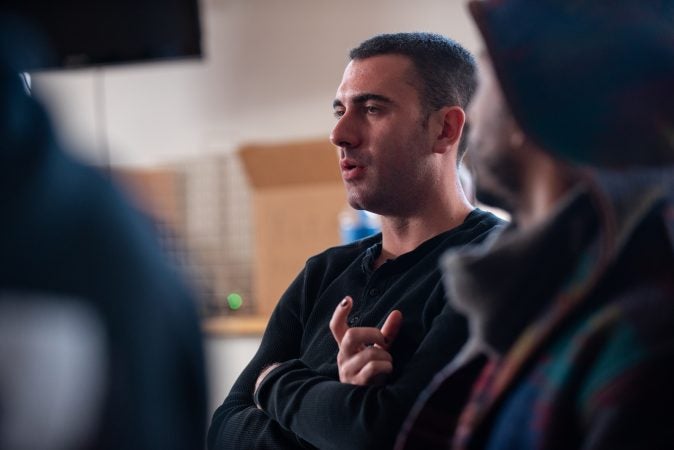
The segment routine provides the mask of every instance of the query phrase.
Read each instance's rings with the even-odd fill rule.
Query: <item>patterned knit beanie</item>
[[[470,11],[482,35],[507,102],[521,128],[536,144],[558,156],[576,163],[612,167],[670,164],[674,162],[674,0],[472,0],[469,4]]]

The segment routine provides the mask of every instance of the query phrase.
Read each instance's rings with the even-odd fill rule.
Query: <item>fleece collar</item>
[[[532,229],[522,230],[513,225],[494,235],[483,245],[450,251],[441,258],[446,290],[453,306],[468,317],[471,339],[464,350],[470,353],[478,351],[494,356],[504,355],[524,332],[533,346],[549,333],[556,323],[578,304],[595,285],[619,254],[635,229],[650,211],[667,198],[671,200],[674,189],[674,166],[656,170],[609,171],[593,169],[583,169],[581,182],[561,201],[548,219]],[[670,240],[663,244],[672,248],[674,234],[670,225]]]

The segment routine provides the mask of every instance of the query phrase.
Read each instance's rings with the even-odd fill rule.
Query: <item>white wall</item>
[[[223,401],[238,376],[250,360],[259,346],[261,338],[257,337],[219,337],[213,336],[205,340],[205,352],[207,363],[207,372],[210,380],[209,391],[209,410],[211,414]]]
[[[348,50],[374,33],[402,31],[434,31],[453,37],[474,52],[478,46],[478,39],[462,0],[342,0],[338,2],[323,0],[202,0],[203,40],[206,54],[203,60],[128,65],[109,68],[33,74],[34,92],[48,100],[64,138],[73,143],[86,158],[100,162],[104,157],[103,144],[107,142],[112,165],[148,165],[236,149],[242,142],[282,140],[328,135],[333,123],[331,102],[347,60]],[[259,340],[255,338],[208,338],[206,344],[211,382],[211,408],[220,403],[237,375],[257,347]]]
[[[49,100],[62,131],[87,157],[100,160],[102,141],[108,141],[112,164],[141,165],[235,149],[241,142],[279,140],[328,135],[332,125],[331,101],[342,74],[349,49],[374,33],[423,30],[439,32],[455,38],[472,50],[477,47],[477,40],[462,0],[344,0],[337,2],[322,0],[202,0],[205,59],[177,62],[144,63],[104,68],[33,74],[35,92]]]

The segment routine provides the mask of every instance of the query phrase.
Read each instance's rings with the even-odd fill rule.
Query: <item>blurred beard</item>
[[[521,191],[521,182],[519,165],[513,160],[505,158],[500,158],[496,168],[483,166],[475,169],[475,191],[478,202],[507,211],[507,212],[515,216]]]
[[[506,211],[512,214],[512,211],[514,208],[512,204],[506,197],[493,192],[491,190],[482,188],[480,184],[476,182],[476,198],[477,202],[481,203],[488,206],[498,208]]]

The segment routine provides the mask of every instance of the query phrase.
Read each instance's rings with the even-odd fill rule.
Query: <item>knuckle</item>
[[[364,377],[370,379],[374,372],[374,366],[372,362],[368,362],[363,368],[361,372],[361,373]]]
[[[344,334],[342,341],[343,344],[347,346],[351,346],[356,342],[356,338],[355,333],[353,328],[349,328]]]
[[[374,347],[369,347],[363,351],[367,353],[368,360],[377,360],[390,361],[391,359],[390,354],[380,348]]]

